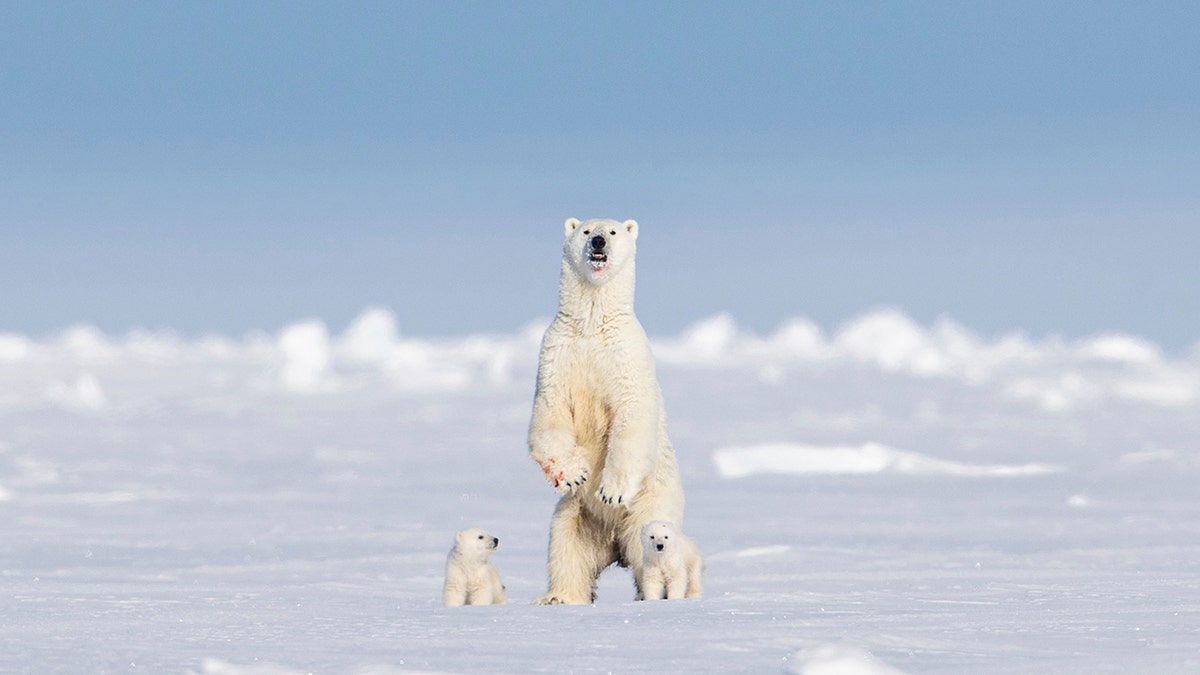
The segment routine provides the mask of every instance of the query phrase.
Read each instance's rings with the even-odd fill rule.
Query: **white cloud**
[[[83,325],[70,328],[63,332],[53,341],[53,345],[59,348],[78,361],[90,363],[100,363],[109,362],[118,357],[120,351],[118,346],[109,341],[107,337],[97,329],[91,326]]]
[[[24,360],[29,356],[32,351],[32,342],[28,339],[22,336],[9,333],[0,333],[0,362],[15,362]]]
[[[1068,372],[1054,377],[1031,377],[1016,379],[1006,385],[1005,392],[1014,399],[1033,401],[1046,411],[1053,412],[1064,412],[1073,410],[1082,403],[1093,401],[1101,397],[1104,392],[1103,388],[1077,372]]]
[[[1077,349],[1082,357],[1092,359],[1140,365],[1156,365],[1162,361],[1162,354],[1158,346],[1146,340],[1129,336],[1116,334],[1105,334],[1081,341]]]
[[[885,309],[862,316],[843,327],[834,337],[834,352],[845,355],[851,359],[877,366],[886,372],[902,371],[918,375],[943,375],[951,370],[944,350],[939,348],[930,333],[897,310]]]
[[[180,401],[218,397],[230,405],[265,394],[330,394],[376,387],[399,393],[463,391],[469,389],[531,386],[544,320],[534,321],[515,333],[428,339],[404,336],[392,311],[373,307],[365,311],[337,336],[317,319],[292,323],[273,335],[260,332],[237,338],[213,335],[190,340],[168,332],[135,331],[123,337],[108,336],[89,326],[77,326],[41,341],[6,332],[0,340],[0,410],[53,405],[91,413],[149,405],[165,398]],[[880,386],[899,387],[907,379],[963,384],[1013,403],[1060,415],[1114,402],[1157,407],[1187,407],[1200,402],[1200,358],[1169,358],[1155,345],[1139,338],[1110,334],[1070,343],[1052,336],[1036,342],[1018,333],[986,339],[945,318],[924,327],[893,308],[863,314],[828,334],[805,318],[793,318],[763,337],[740,328],[728,313],[701,320],[676,336],[657,337],[651,340],[661,369],[725,370],[779,388],[816,374],[874,372],[888,377]]]
[[[354,320],[337,341],[335,348],[338,356],[352,362],[363,363],[380,363],[386,360],[395,349],[399,340],[399,332],[396,315],[390,310],[381,308],[372,308],[367,310]]]
[[[331,387],[330,372],[331,355],[329,333],[323,322],[313,320],[288,326],[281,331],[277,344],[282,363],[280,370],[280,383],[287,390],[299,393],[310,393]]]
[[[71,383],[53,382],[49,387],[46,394],[49,399],[67,409],[85,411],[100,411],[108,405],[108,399],[96,376],[86,372]]]

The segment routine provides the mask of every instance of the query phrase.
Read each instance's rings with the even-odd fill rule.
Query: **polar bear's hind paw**
[[[595,602],[595,593],[592,594],[590,600],[572,599],[559,594],[552,593],[548,593],[532,601],[534,605],[556,605],[579,604],[589,604]]]

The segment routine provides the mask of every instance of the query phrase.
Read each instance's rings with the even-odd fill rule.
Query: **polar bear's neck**
[[[465,566],[472,566],[481,564],[487,560],[491,554],[490,550],[471,551],[455,547],[451,552],[451,559],[458,564]]]
[[[592,284],[581,278],[568,262],[564,260],[561,273],[558,318],[575,325],[583,332],[591,332],[620,317],[633,317],[635,277],[633,261],[629,261],[612,279],[601,285]]]

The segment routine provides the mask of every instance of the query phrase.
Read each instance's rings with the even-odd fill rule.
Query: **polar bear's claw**
[[[598,491],[598,495],[601,501],[609,505],[615,505],[624,506],[624,495],[619,493],[615,495],[606,490],[605,486],[601,486]]]
[[[581,466],[573,472],[568,473],[568,470],[563,470],[558,473],[554,482],[556,490],[565,495],[571,494],[577,490],[587,481],[588,475],[588,471],[586,466]]]
[[[601,477],[602,481],[597,491],[598,498],[604,503],[608,505],[628,507],[633,500],[640,487],[638,483],[620,474],[606,470]]]
[[[544,461],[539,461],[546,479],[559,494],[568,495],[574,492],[586,482],[589,474],[588,466],[581,461],[561,461],[556,458],[552,457]]]

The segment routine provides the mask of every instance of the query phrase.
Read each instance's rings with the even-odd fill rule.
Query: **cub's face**
[[[481,528],[472,528],[458,532],[456,536],[456,548],[460,554],[469,557],[488,557],[498,546],[499,540]]]
[[[647,555],[652,555],[664,553],[673,549],[674,545],[673,537],[677,538],[673,525],[664,521],[654,521],[645,525],[642,530],[642,538],[643,548]]]
[[[580,277],[597,286],[602,285],[614,277],[634,259],[636,248],[635,244],[638,232],[638,224],[633,219],[622,222],[606,219],[596,219],[583,221],[571,217],[564,224],[565,236],[564,253],[572,268]]]

